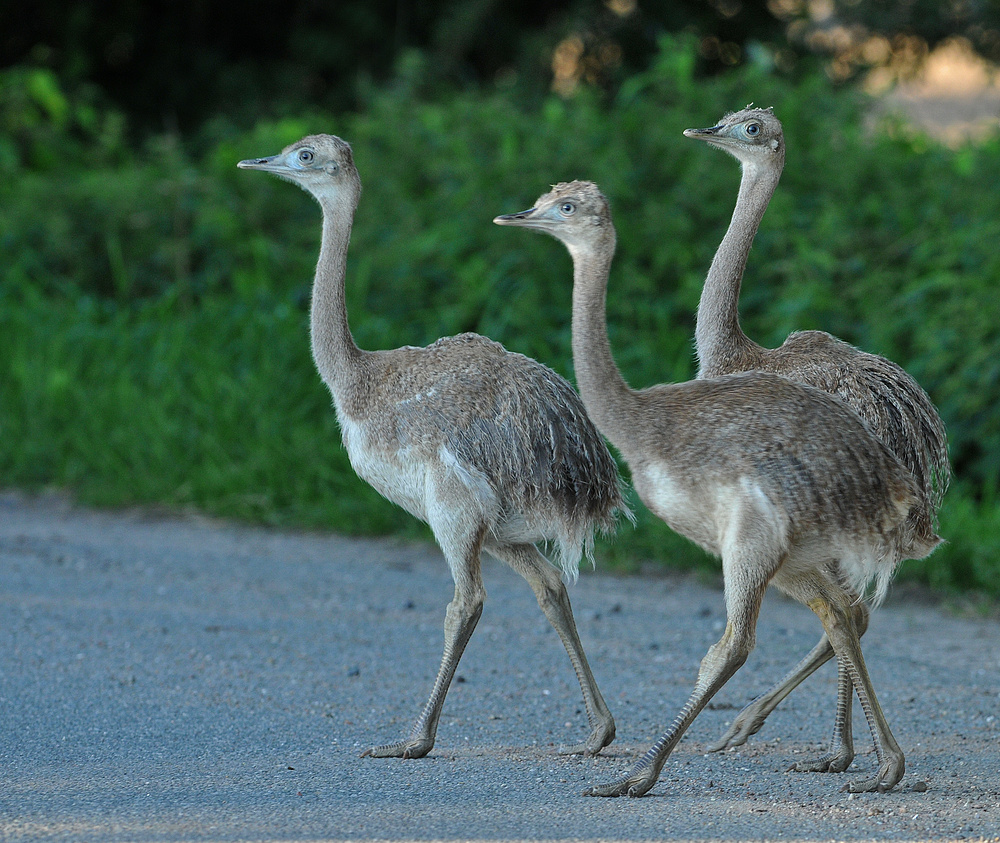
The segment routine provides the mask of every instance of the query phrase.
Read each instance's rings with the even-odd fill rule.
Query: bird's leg
[[[433,747],[439,720],[446,695],[460,659],[481,615],[483,604],[482,597],[470,604],[461,596],[457,587],[455,598],[447,607],[445,622],[445,644],[443,656],[431,694],[414,725],[408,738],[396,743],[372,747],[364,751],[361,756],[382,757],[419,758],[427,754]]]
[[[852,701],[854,692],[850,671],[843,660],[838,659],[838,689],[837,710],[833,732],[828,753],[813,761],[797,762],[789,767],[787,771],[802,772],[843,772],[850,766],[854,758],[852,726]]]
[[[746,640],[746,635],[735,631],[732,623],[728,623],[721,640],[711,647],[701,664],[695,689],[670,727],[636,763],[624,777],[612,783],[591,787],[583,793],[588,796],[642,796],[654,785],[666,760],[686,730],[707,703],[744,662],[753,645]]]
[[[539,603],[548,619],[559,635],[568,654],[582,691],[588,722],[592,730],[584,742],[559,747],[559,754],[581,754],[589,756],[596,755],[614,740],[616,731],[614,719],[601,693],[591,669],[579,638],[568,594],[564,584],[560,582],[557,593],[539,596]]]
[[[838,658],[838,688],[837,711],[829,751],[821,757],[813,761],[797,762],[789,767],[788,771],[805,772],[844,772],[849,768],[855,757],[852,726],[852,704],[854,689],[850,671],[845,661]],[[870,612],[866,604],[853,594],[849,612],[859,639],[867,630],[870,617]],[[824,633],[823,640],[829,641],[828,636]]]
[[[903,753],[891,732],[877,699],[862,655],[859,636],[849,602],[850,598],[845,594],[841,600],[819,596],[810,601],[808,605],[819,617],[837,655],[838,662],[843,663],[857,694],[871,732],[879,768],[875,775],[866,779],[851,782],[843,788],[850,792],[885,792],[893,788],[902,778],[905,768],[905,759]]]
[[[751,702],[740,711],[724,735],[718,740],[707,747],[708,751],[719,751],[745,744],[750,737],[758,732],[771,712],[806,678],[834,655],[833,650],[825,634],[814,648],[781,680]]]
[[[725,734],[717,741],[707,747],[708,751],[719,751],[742,745],[762,727],[767,717],[798,685],[835,654],[825,633],[811,651],[783,678],[740,711]],[[793,769],[800,770],[840,772],[848,768],[854,756],[850,719],[853,688],[848,674],[840,675],[838,666],[838,692],[837,713],[830,753],[807,767],[796,765]],[[860,636],[867,630],[869,610],[862,601],[853,605],[855,622]]]
[[[525,578],[531,587],[543,612],[559,636],[568,654],[581,688],[591,733],[584,742],[559,749],[560,754],[596,755],[614,740],[616,729],[614,719],[604,700],[590,667],[578,634],[567,590],[555,568],[549,564],[534,545],[488,546],[488,551],[506,563]]]
[[[433,747],[439,720],[446,695],[462,655],[480,618],[486,594],[481,575],[480,553],[484,530],[482,526],[476,535],[470,536],[455,528],[456,521],[461,521],[460,507],[456,505],[448,508],[439,508],[429,522],[450,566],[455,583],[455,595],[447,608],[444,629],[445,644],[442,659],[432,691],[408,738],[396,743],[372,747],[363,752],[361,756],[415,758],[424,757]]]
[[[755,629],[762,599],[772,568],[767,565],[738,572],[733,585],[726,570],[727,609],[728,621],[722,638],[711,647],[701,663],[695,688],[688,700],[669,728],[633,766],[625,776],[614,782],[589,788],[583,794],[589,796],[642,796],[654,785],[666,760],[686,730],[713,696],[745,662],[755,643]],[[724,568],[729,568],[724,557]]]

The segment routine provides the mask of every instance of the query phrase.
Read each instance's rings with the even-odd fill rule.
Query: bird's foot
[[[609,715],[608,719],[595,727],[585,742],[568,746],[559,746],[558,755],[574,755],[595,756],[599,754],[603,748],[607,746],[614,740],[616,733],[615,721]]]
[[[626,796],[631,797],[640,797],[647,793],[657,781],[657,775],[651,775],[648,771],[640,770],[611,783],[592,786],[583,792],[583,796],[612,797]]]
[[[789,772],[842,773],[849,768],[854,758],[853,750],[843,748],[836,753],[832,752],[812,761],[802,761],[794,763],[786,769]]]
[[[758,732],[765,722],[767,714],[761,711],[755,702],[751,702],[735,718],[727,731],[720,739],[706,747],[707,751],[714,752],[736,747],[745,744],[750,737]]]
[[[852,781],[843,787],[842,791],[853,793],[875,792],[884,793],[892,789],[901,779],[903,775],[905,764],[903,756],[900,755],[886,758],[880,766],[875,776],[860,780]]]
[[[435,741],[424,738],[412,738],[397,743],[371,747],[362,752],[360,757],[386,758],[395,757],[406,759],[423,758],[433,747]]]

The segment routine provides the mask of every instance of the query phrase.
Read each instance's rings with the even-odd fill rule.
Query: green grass
[[[302,312],[264,297],[253,306],[210,298],[191,308],[165,298],[129,310],[87,299],[54,301],[35,297],[13,306],[9,296],[1,298],[0,321],[6,363],[0,393],[3,440],[11,445],[0,452],[0,474],[8,484],[30,487],[53,484],[70,488],[86,503],[111,506],[130,503],[193,507],[212,513],[263,522],[320,526],[347,531],[385,532],[399,529],[405,518],[355,478],[344,453],[326,389],[314,374]]]

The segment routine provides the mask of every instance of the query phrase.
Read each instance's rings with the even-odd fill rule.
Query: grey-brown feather
[[[859,594],[874,580],[873,603],[881,600],[901,559],[926,556],[938,542],[916,532],[910,514],[920,507],[920,493],[911,474],[844,404],[825,392],[767,373],[751,372],[646,389],[637,393],[637,437],[622,446],[625,459],[633,467],[637,494],[656,511],[655,498],[644,482],[641,465],[670,443],[672,473],[677,477],[690,478],[689,494],[697,495],[700,488],[733,483],[733,478],[752,478],[775,508],[787,516],[790,545],[813,533],[817,540],[836,542],[839,534],[867,538],[877,555],[873,565],[861,573],[841,569],[842,560],[831,558],[828,563]]]
[[[469,333],[440,339],[429,346],[372,353],[367,363],[368,411],[354,410],[353,419],[365,425],[371,445],[386,453],[406,452],[406,460],[439,461],[442,447],[488,483],[496,504],[489,530],[501,536],[504,525],[518,520],[555,543],[561,568],[573,578],[581,553],[591,556],[594,530],[609,533],[615,529],[619,515],[628,512],[615,462],[587,414],[579,397],[567,381],[551,369],[480,335]],[[392,490],[378,489],[391,498]]]
[[[597,754],[615,738],[615,725],[587,661],[576,627],[563,579],[576,577],[581,555],[590,556],[595,530],[612,531],[620,515],[630,516],[616,464],[573,388],[552,370],[479,335],[467,334],[441,339],[428,346],[369,351],[357,347],[348,324],[345,288],[347,251],[361,184],[349,144],[333,135],[311,135],[271,157],[240,162],[240,167],[267,171],[296,183],[314,196],[323,210],[323,230],[309,317],[312,349],[317,369],[332,394],[345,448],[358,475],[384,496],[429,524],[450,568],[456,591],[446,611],[444,653],[431,694],[407,739],[367,749],[365,754],[383,757],[422,757],[432,749],[444,700],[458,664],[482,612],[486,594],[481,571],[481,552],[490,552],[524,577],[567,651],[581,687],[591,732],[586,741],[566,751]],[[561,575],[537,549],[542,542],[556,545]]]
[[[951,478],[945,426],[927,394],[905,370],[885,357],[863,351],[820,330],[792,333],[780,347],[772,349],[746,344],[725,358],[713,360],[700,371],[699,377],[707,378],[747,371],[769,372],[815,387],[839,398],[851,407],[914,476],[920,493],[920,502],[911,515],[912,530],[929,540],[936,535],[938,511]]]

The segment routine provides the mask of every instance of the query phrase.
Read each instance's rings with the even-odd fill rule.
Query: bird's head
[[[781,123],[770,108],[765,109],[749,106],[745,109],[725,115],[716,126],[700,129],[687,129],[682,133],[687,137],[704,141],[731,154],[744,165],[769,166],[782,166],[784,159],[785,147]]]
[[[548,233],[565,243],[571,250],[576,247],[592,247],[598,242],[610,238],[613,244],[614,233],[608,201],[595,184],[587,181],[574,181],[555,185],[548,193],[539,197],[533,208],[521,212],[497,216],[494,220],[495,224],[518,226]]]
[[[240,168],[258,170],[271,173],[297,184],[321,201],[345,193],[356,200],[360,192],[360,179],[354,163],[350,144],[336,136],[320,134],[305,137],[287,147],[279,154],[263,158],[243,160],[236,165]]]

